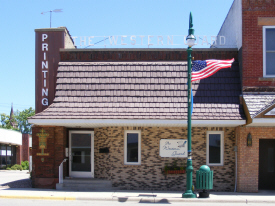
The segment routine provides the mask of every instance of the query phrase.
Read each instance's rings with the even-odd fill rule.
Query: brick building
[[[36,29],[36,115],[28,120],[33,125],[33,183],[35,187],[55,188],[60,173],[59,166],[65,158],[69,160],[62,165],[63,177],[80,178],[92,178],[110,181],[113,187],[120,189],[185,190],[186,175],[178,174],[165,175],[164,170],[165,165],[177,161],[180,166],[186,162],[186,157],[179,155],[164,158],[161,154],[163,148],[162,139],[171,145],[173,140],[177,142],[187,140],[187,54],[186,49],[80,49],[74,48],[72,40],[66,28]],[[192,136],[193,166],[195,172],[201,165],[208,164],[214,172],[214,191],[229,191],[254,192],[261,188],[269,188],[269,183],[263,181],[259,168],[262,163],[268,162],[268,171],[274,171],[273,149],[265,148],[273,143],[274,113],[273,79],[269,59],[272,48],[267,47],[267,55],[255,55],[263,51],[263,28],[267,36],[275,30],[269,25],[264,28],[263,24],[274,22],[272,15],[275,5],[274,1],[261,1],[235,0],[219,34],[225,36],[227,44],[222,48],[198,49],[194,49],[192,54],[197,60],[214,59],[236,59],[231,68],[222,70],[210,77],[193,83],[194,105],[192,120]],[[247,142],[252,138],[252,146],[247,146]],[[262,150],[269,152],[261,157]],[[263,62],[267,62],[268,66],[263,68]],[[269,178],[275,181],[274,175]],[[171,146],[171,150],[178,149]]]
[[[274,153],[275,147],[275,137],[274,133],[275,119],[274,105],[275,95],[275,57],[275,1],[267,0],[235,0],[220,31],[219,35],[225,36],[227,40],[226,48],[233,47],[238,48],[242,89],[242,100],[247,120],[246,125],[237,129],[238,161],[238,167],[237,180],[238,178],[237,190],[241,192],[256,192],[260,189],[275,189]],[[249,133],[252,138],[252,146],[247,146],[247,140]]]
[[[30,161],[29,157],[31,156],[31,135],[27,134],[23,134],[20,132],[8,129],[0,128],[0,169],[5,168],[8,166],[16,164],[21,164],[21,161]]]

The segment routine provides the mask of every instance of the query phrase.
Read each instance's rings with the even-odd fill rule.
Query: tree
[[[5,114],[6,113],[2,113],[1,116],[1,126],[2,128],[11,129],[16,129],[14,128],[13,127],[10,121],[10,116]]]
[[[27,119],[32,116],[35,115],[35,112],[33,108],[31,106],[29,109],[25,109],[22,111],[21,112],[17,110],[12,116],[11,119],[9,115],[7,115],[4,113],[1,114],[1,127],[4,128],[9,129],[18,130],[23,133],[27,133],[31,134],[31,124],[29,124]],[[12,125],[12,124],[16,125],[14,128]],[[12,122],[11,124],[11,120]]]
[[[21,112],[17,111],[14,116],[15,116],[15,119],[18,125],[18,129],[23,133],[31,133],[31,124],[29,124],[27,119],[29,119],[27,118],[35,115],[35,111],[31,106],[29,109],[25,109],[22,111]]]

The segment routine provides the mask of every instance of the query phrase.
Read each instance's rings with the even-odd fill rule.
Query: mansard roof
[[[187,62],[170,62],[60,62],[58,70],[56,92],[54,103],[42,112],[35,115],[29,120],[42,119],[107,119],[172,120],[187,120]],[[234,63],[231,68],[221,70],[209,78],[198,81],[192,83],[194,98],[193,120],[243,120],[245,117],[239,98],[241,91],[238,64]]]

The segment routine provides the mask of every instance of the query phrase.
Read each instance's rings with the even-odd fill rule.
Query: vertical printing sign
[[[48,86],[47,84],[48,80],[47,76],[48,77],[47,73],[48,73],[49,66],[48,62],[48,58],[49,46],[47,42],[48,42],[48,34],[44,33],[42,35],[42,48],[43,58],[41,62],[42,69],[41,70],[43,78],[42,81],[42,97],[41,104],[44,106],[48,106]]]
[[[160,142],[160,156],[163,157],[177,157],[186,158],[187,156],[187,140],[181,139],[161,139]]]

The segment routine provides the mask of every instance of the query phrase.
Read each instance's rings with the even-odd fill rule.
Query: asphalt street
[[[184,203],[180,202],[164,203],[160,203],[132,202],[117,202],[111,201],[113,202],[107,201],[75,201],[53,200],[41,200],[19,199],[0,199],[1,205],[2,206],[18,205],[23,206],[47,206],[49,205],[54,206],[58,206],[62,205],[71,206],[79,205],[84,206],[111,206],[109,205],[116,206],[123,206],[127,205],[131,206],[154,205],[162,205],[162,206],[166,205],[183,206],[181,205],[188,206],[221,206],[219,205],[228,206],[270,206],[275,204],[273,203],[213,203],[215,202],[208,203],[204,203],[198,202],[194,203],[186,202]]]

